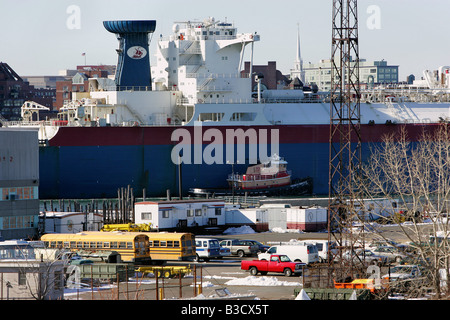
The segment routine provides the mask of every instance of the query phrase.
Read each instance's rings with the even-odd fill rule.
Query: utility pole
[[[357,0],[333,0],[332,21],[331,87],[330,113],[329,172],[328,240],[336,243],[338,249],[336,255],[329,251],[329,286],[333,286],[333,279],[337,282],[349,276],[353,278],[355,269],[353,260],[347,261],[342,259],[342,253],[346,251],[354,252],[356,242],[351,233],[352,221],[356,210],[354,205],[355,197],[353,186],[354,177],[360,172],[361,161],[360,98],[359,67],[358,29]],[[333,262],[337,258],[338,263]]]

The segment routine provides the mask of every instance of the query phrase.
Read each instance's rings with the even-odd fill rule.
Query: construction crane
[[[329,250],[329,280],[328,284],[331,288],[333,280],[339,280],[349,277],[353,277],[356,270],[353,260],[348,261],[342,258],[342,252],[347,251],[354,252],[356,241],[351,232],[351,223],[356,212],[354,202],[357,198],[354,193],[354,180],[360,169],[361,163],[360,98],[358,30],[357,0],[333,0],[332,23],[331,87],[329,153],[329,179],[328,240],[336,243],[338,250],[334,253]]]

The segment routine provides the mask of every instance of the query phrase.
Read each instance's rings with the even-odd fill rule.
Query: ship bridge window
[[[252,112],[241,112],[239,113],[233,113],[233,114],[230,119],[230,121],[254,121],[256,118],[256,113]]]
[[[198,121],[220,121],[223,119],[224,113],[200,113],[198,117]]]

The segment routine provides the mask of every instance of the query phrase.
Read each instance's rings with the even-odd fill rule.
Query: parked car
[[[229,248],[231,252],[231,255],[236,255],[240,257],[256,255],[259,250],[259,247],[248,240],[232,239],[225,239],[220,242],[220,246],[223,247]]]
[[[229,248],[225,247],[220,247],[220,252],[221,258],[224,257],[231,255],[231,252]]]
[[[390,269],[389,273],[382,276],[383,279],[387,279],[390,281],[406,280],[410,280],[421,276],[421,272],[419,266],[417,265],[398,265]]]
[[[258,246],[259,250],[258,253],[263,253],[267,251],[270,247],[270,246],[263,244],[261,242],[254,240],[246,240],[244,241],[248,241]]]
[[[318,251],[316,246],[310,243],[306,243],[302,244],[282,245],[275,245],[271,247],[264,253],[260,253],[258,256],[258,260],[268,260],[272,254],[283,254],[288,256],[291,261],[298,262],[302,262],[306,264],[314,263],[319,261]]]
[[[220,251],[220,245],[218,240],[214,238],[209,238],[197,237],[195,238],[196,250],[196,258],[193,260],[198,261],[202,259],[202,260],[207,261],[213,258],[220,258],[222,257]]]
[[[370,264],[383,265],[387,263],[387,258],[388,257],[375,254],[375,253],[368,249],[358,249],[353,252],[353,253],[350,251],[346,251],[342,253],[342,259],[349,261],[353,261],[354,264],[362,263],[364,262]],[[340,261],[340,257],[338,254],[335,258],[335,261]]]
[[[407,255],[401,252],[396,248],[391,246],[379,246],[377,247],[370,248],[370,249],[374,254],[387,257],[386,258],[387,262],[394,262],[399,263],[403,260],[407,258]]]
[[[249,270],[251,274],[255,276],[260,272],[263,276],[269,272],[284,273],[285,276],[297,275],[301,274],[303,269],[304,263],[292,262],[287,255],[270,255],[269,260],[251,260],[253,261],[243,260],[241,263],[241,270]]]
[[[418,280],[422,276],[420,269],[418,265],[398,265],[390,269],[390,272],[382,276],[382,279],[389,280],[389,285],[394,291],[399,292],[403,292],[407,291],[414,281]]]

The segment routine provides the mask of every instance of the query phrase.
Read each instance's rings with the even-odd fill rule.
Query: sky
[[[20,76],[43,75],[57,75],[61,69],[73,69],[78,65],[111,64],[116,66],[118,42],[114,35],[104,29],[102,22],[106,20],[156,20],[156,28],[150,47],[152,65],[159,35],[170,35],[174,21],[202,21],[210,16],[221,21],[234,22],[240,33],[257,32],[262,39],[255,44],[254,64],[261,65],[276,60],[278,70],[287,75],[293,66],[296,53],[297,30],[300,30],[301,52],[304,63],[316,63],[322,59],[329,59],[331,55],[332,0],[229,0],[225,1],[211,0],[12,0],[0,0],[0,11],[2,15],[0,22],[0,61],[8,63]],[[359,0],[358,5],[360,57],[369,60],[385,60],[391,65],[399,65],[400,80],[405,80],[408,75],[413,74],[419,79],[424,69],[435,70],[440,66],[450,65],[450,41],[448,41],[450,0]]]

